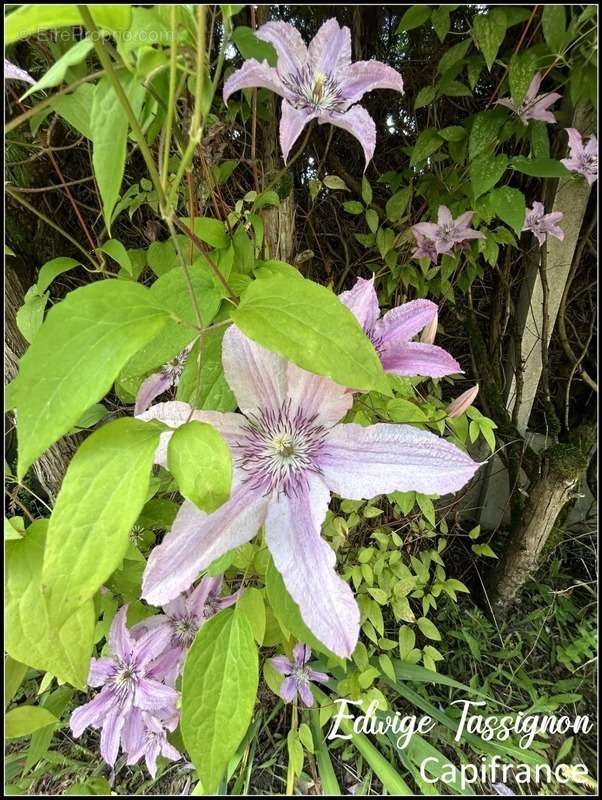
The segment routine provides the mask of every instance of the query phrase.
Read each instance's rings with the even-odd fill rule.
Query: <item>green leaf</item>
[[[34,284],[27,292],[24,299],[24,303],[18,310],[16,314],[16,323],[19,330],[28,342],[31,343],[41,327],[43,322],[44,314],[48,298],[48,293],[39,294],[37,286]]]
[[[504,174],[508,164],[508,157],[503,154],[495,156],[483,155],[471,161],[470,166],[470,176],[474,199],[477,199],[496,185]]]
[[[19,448],[18,479],[21,480],[35,459],[76,424],[84,412],[107,393],[120,370],[134,353],[159,333],[167,317],[166,312],[152,305],[148,290],[141,285],[113,280],[103,280],[76,289],[50,310],[36,338],[21,360],[20,371],[15,383],[15,399],[17,411]]]
[[[548,158],[528,158],[519,156],[510,159],[510,166],[517,171],[531,176],[547,178],[562,177],[569,175],[569,170],[559,161]]]
[[[536,53],[532,50],[521,53],[515,53],[511,58],[509,70],[509,83],[512,100],[516,106],[520,106],[524,99],[533,77],[537,69],[537,58]]]
[[[407,625],[401,625],[398,633],[399,641],[400,660],[405,661],[410,652],[415,648],[416,638],[414,631]]]
[[[409,8],[403,15],[396,29],[396,33],[398,34],[402,32],[414,29],[423,25],[428,20],[431,15],[431,10],[429,6],[417,5]]]
[[[325,738],[320,727],[320,716],[318,710],[310,710],[309,712],[312,737],[314,743],[316,760],[321,785],[324,795],[336,797],[342,795],[341,790],[330,757]]]
[[[545,40],[553,54],[557,55],[563,52],[566,35],[566,14],[564,5],[544,4],[542,10],[541,23]]]
[[[92,647],[95,621],[94,603],[90,601],[81,606],[56,633],[50,622],[42,589],[41,577],[46,537],[47,520],[38,520],[31,525],[23,539],[6,543],[6,584],[5,611],[7,623],[5,637],[5,648],[11,657],[36,669],[47,671],[78,688],[85,690]]]
[[[258,686],[258,655],[251,628],[245,616],[240,611],[227,609],[214,616],[201,627],[189,652],[185,663],[182,684],[182,708],[181,731],[187,750],[198,772],[206,793],[216,793],[225,769],[243,738],[251,720]]]
[[[247,587],[235,606],[246,616],[253,632],[253,635],[258,645],[262,645],[265,636],[266,624],[266,613],[263,592],[255,587]]]
[[[436,88],[433,86],[425,86],[420,89],[414,103],[414,110],[417,110],[423,107],[428,105],[435,99],[436,93]]]
[[[51,108],[79,133],[91,141],[93,137],[93,130],[91,118],[91,114],[96,87],[90,83],[84,83],[71,93],[55,97],[50,104]]]
[[[63,81],[70,67],[80,64],[94,47],[92,38],[86,37],[73,45],[66,53],[57,60],[41,79],[28,89],[26,93],[20,98],[22,101],[34,92],[57,86]]]
[[[261,63],[265,58],[271,66],[275,68],[277,61],[277,54],[275,49],[271,43],[258,39],[250,27],[242,26],[237,26],[232,35],[232,40],[245,60],[253,58]]]
[[[413,402],[400,398],[395,398],[388,403],[387,408],[387,413],[392,422],[403,423],[427,422],[427,417],[421,409]]]
[[[232,319],[248,336],[270,350],[276,352],[307,370],[330,378],[339,384],[357,389],[374,389],[389,394],[388,382],[377,354],[354,316],[331,291],[307,279],[280,275],[253,282],[242,296],[239,306],[232,313]]]
[[[228,247],[230,243],[230,238],[227,233],[224,222],[213,218],[205,217],[198,217],[193,220],[186,217],[181,219],[186,226],[190,228],[199,239],[218,249],[223,249]]]
[[[343,203],[343,207],[346,212],[355,215],[361,214],[364,210],[364,206],[358,201],[347,201]]]
[[[439,134],[445,141],[456,142],[462,141],[466,136],[466,131],[464,127],[456,125],[452,126],[449,126],[445,128],[438,131]]]
[[[431,22],[436,33],[440,41],[442,44],[450,30],[450,13],[451,9],[447,6],[441,5],[431,13]]]
[[[10,710],[5,717],[5,735],[7,739],[17,738],[31,735],[35,731],[48,725],[58,722],[57,718],[50,711],[40,706],[24,705]]]
[[[519,190],[509,187],[501,187],[492,191],[489,195],[490,204],[496,215],[505,222],[519,235],[524,224],[526,212],[525,197]]]
[[[197,378],[200,341],[195,344],[188,357],[177,388],[176,399],[185,401],[198,408],[225,411],[233,411],[237,406],[236,400],[225,379],[222,362],[222,341],[226,328],[222,327],[211,330],[205,335],[201,355],[201,366],[199,378],[200,390],[197,398]]]
[[[474,17],[472,30],[474,40],[484,56],[487,66],[490,72],[496,57],[500,46],[504,40],[507,28],[507,20],[505,12],[503,8],[494,8],[486,14],[479,14]]]
[[[422,617],[417,620],[417,624],[420,630],[424,636],[430,639],[439,641],[441,639],[441,635],[436,627],[432,621],[425,617]]]
[[[303,768],[304,757],[303,748],[299,738],[298,730],[290,729],[287,735],[287,749],[289,765],[290,769],[295,776],[300,775]]]
[[[115,420],[91,434],[78,449],[68,468],[50,520],[43,570],[43,581],[50,615],[56,626],[60,624],[96,592],[119,565],[128,548],[128,534],[136,521],[146,501],[154,456],[162,426],[127,417]]]
[[[444,141],[435,129],[424,129],[419,135],[412,151],[411,162],[415,164],[423,161],[439,149]]]
[[[82,25],[82,19],[76,4],[29,4],[21,6],[6,17],[4,40],[6,45],[39,33],[45,30]],[[90,11],[97,26],[102,30],[110,32],[126,31],[130,26],[131,18],[131,6],[126,4],[120,5],[90,5]]]
[[[118,199],[125,166],[127,138],[129,125],[126,113],[109,78],[105,76],[100,80],[95,89],[90,116],[93,146],[93,168],[101,197],[104,217],[107,230],[110,234],[113,211]],[[139,109],[146,89],[133,78],[127,78],[124,88],[135,114]]]
[[[121,268],[131,275],[133,273],[133,269],[130,257],[124,245],[119,241],[115,239],[110,239],[97,249],[99,251],[107,254],[119,264]]]
[[[335,175],[326,175],[323,180],[324,185],[328,188],[334,190],[340,190],[349,191],[349,189],[344,181],[339,176]]]
[[[470,133],[469,144],[469,160],[471,161],[486,150],[488,150],[493,147],[497,140],[498,133],[504,121],[503,116],[497,111],[481,112],[475,115]]]
[[[74,259],[66,257],[59,257],[46,262],[40,269],[37,277],[36,284],[39,292],[42,293],[47,289],[54,280],[59,275],[80,265],[80,263]]]
[[[373,195],[372,188],[367,178],[364,175],[362,178],[362,185],[361,189],[362,199],[366,205],[370,205],[372,203]]]
[[[471,39],[467,39],[448,49],[441,58],[437,68],[437,72],[442,75],[448,71],[453,66],[463,59],[471,45]]]
[[[9,655],[6,655],[4,662],[5,677],[4,688],[4,703],[5,707],[11,702],[22,683],[28,670],[28,666],[14,659]]]
[[[232,478],[232,460],[230,450],[222,436],[211,425],[193,420],[177,428],[169,440],[168,449],[168,466],[177,483],[181,494],[188,500],[206,512],[211,514],[229,498]]]

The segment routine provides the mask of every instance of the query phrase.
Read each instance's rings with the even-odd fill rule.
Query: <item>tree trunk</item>
[[[27,343],[16,325],[16,312],[23,303],[24,297],[24,289],[15,269],[10,266],[6,269],[5,300],[5,308],[6,314],[4,363],[6,384],[17,376],[19,360],[27,348]],[[81,440],[81,436],[65,437],[50,447],[33,465],[34,473],[42,489],[52,503],[56,498],[69,463]],[[14,432],[14,413],[11,413],[8,423],[5,427],[7,431],[6,451],[8,456],[16,450],[16,443]]]
[[[524,584],[539,566],[540,555],[561,512],[574,495],[574,488],[589,462],[589,456],[573,444],[560,444],[551,448],[544,453],[542,474],[531,486],[520,524],[512,534],[498,566],[492,570],[487,581],[488,597],[494,617],[504,618]]]
[[[275,188],[281,198],[279,207],[265,209],[262,213],[264,224],[264,244],[270,258],[292,263],[295,250],[295,215],[294,188],[291,175],[284,177]],[[269,121],[260,124],[262,137],[261,144],[261,156],[265,181],[269,183],[271,177],[278,173],[282,166],[282,157],[280,152],[278,135],[279,115],[278,109],[279,99],[270,93],[269,100]],[[269,21],[269,6],[261,5],[256,8],[257,27]]]

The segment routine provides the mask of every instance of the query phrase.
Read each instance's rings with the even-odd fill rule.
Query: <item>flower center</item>
[[[305,667],[296,667],[292,674],[297,684],[304,685],[302,684],[309,685],[309,678],[307,670]]]
[[[171,625],[176,646],[183,647],[188,647],[192,644],[199,626],[197,619],[191,615],[184,617],[171,619]]]
[[[345,100],[342,91],[334,77],[318,71],[313,72],[308,64],[302,70],[281,77],[283,84],[294,96],[293,103],[298,108],[309,108],[315,111],[343,111],[345,107]]]
[[[306,472],[320,472],[316,459],[322,446],[326,431],[322,426],[316,423],[316,416],[306,417],[301,410],[291,412],[290,400],[287,400],[279,410],[260,410],[257,414],[249,415],[245,427],[245,436],[235,443],[234,448],[238,464],[247,474],[247,478],[253,488],[262,490],[265,495],[274,491],[288,494],[296,489],[303,480]]]
[[[118,670],[112,679],[113,686],[121,702],[124,702],[135,691],[139,676],[135,667],[120,660],[118,662]]]

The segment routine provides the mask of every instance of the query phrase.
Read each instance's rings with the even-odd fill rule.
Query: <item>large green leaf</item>
[[[84,83],[77,88],[74,92],[56,97],[51,102],[51,108],[78,132],[84,136],[89,140],[93,140],[93,132],[91,120],[91,112],[95,91],[95,87],[90,83]]]
[[[41,453],[74,426],[86,410],[106,394],[120,370],[133,354],[159,333],[167,318],[167,313],[151,303],[149,291],[140,285],[121,281],[105,280],[76,289],[49,312],[33,343],[23,357],[14,391],[16,405],[19,446],[18,476],[21,480],[28,468]]]
[[[525,198],[522,192],[516,189],[509,187],[501,187],[492,191],[489,195],[490,206],[494,210],[496,215],[514,229],[514,230],[519,235],[525,222],[526,211]]]
[[[186,659],[182,684],[182,706],[181,729],[185,745],[198,772],[206,793],[215,793],[228,763],[243,738],[251,720],[258,686],[258,652],[249,623],[242,612],[227,609],[213,617],[201,627]]]
[[[43,568],[43,583],[50,615],[55,625],[59,625],[96,592],[119,565],[128,547],[128,534],[146,502],[154,454],[159,438],[161,426],[131,418],[120,418],[92,433],[78,449],[67,471],[50,521]]]
[[[504,116],[499,110],[491,111],[479,112],[474,118],[470,133],[469,144],[469,160],[471,161],[477,156],[486,151],[491,151],[497,139],[498,133],[504,121]]]
[[[188,357],[178,385],[176,396],[178,400],[182,400],[201,409],[206,409],[224,411],[232,411],[236,408],[237,402],[225,379],[222,362],[222,341],[226,327],[220,327],[206,333],[201,346],[200,340],[195,344]],[[197,398],[197,377],[199,353],[201,358],[200,373],[198,377],[199,389]]]
[[[524,99],[528,89],[537,69],[537,56],[533,49],[522,53],[515,53],[511,58],[509,70],[509,84],[512,100],[516,106],[520,106]]]
[[[508,157],[503,154],[495,156],[491,155],[483,155],[470,162],[470,177],[474,198],[477,199],[496,185],[503,175],[506,169],[508,162]]]
[[[509,165],[512,169],[531,176],[547,178],[558,177],[563,177],[569,175],[569,170],[559,161],[548,158],[527,158],[522,156],[518,156],[511,159]]]
[[[46,726],[58,722],[57,718],[50,711],[40,706],[24,705],[10,710],[6,715],[5,720],[5,734],[7,739],[17,738],[31,735],[35,731]]]
[[[232,478],[232,459],[229,447],[215,428],[208,424],[194,420],[177,428],[170,439],[168,447],[168,466],[177,483],[181,494],[204,511],[212,513],[229,498]]]
[[[92,38],[86,37],[73,45],[62,57],[57,60],[45,74],[35,85],[31,86],[21,99],[24,99],[34,92],[57,86],[64,80],[69,68],[82,62],[93,48]]]
[[[6,543],[6,585],[5,608],[6,621],[5,648],[11,657],[36,669],[46,671],[82,690],[86,687],[89,662],[92,650],[95,621],[94,605],[92,600],[85,603],[57,630],[50,622],[42,589],[41,575],[46,537],[47,520],[38,520],[31,525],[23,539]]]
[[[27,4],[20,7],[6,17],[4,38],[5,44],[10,44],[21,39],[27,38],[45,30],[82,25],[82,19],[76,4]],[[111,32],[127,30],[130,26],[131,16],[131,6],[127,4],[115,5],[104,5],[91,5],[89,8],[95,23],[102,30]]]
[[[233,320],[247,335],[268,349],[276,352],[307,370],[330,378],[337,383],[360,390],[375,389],[389,394],[388,381],[376,352],[351,311],[341,303],[331,291],[307,279],[277,275],[273,277],[254,281],[244,293],[238,307],[232,313]]]
[[[488,68],[490,70],[496,58],[500,46],[504,40],[507,28],[507,20],[505,12],[503,8],[495,8],[484,14],[479,14],[474,17],[473,24],[473,36],[477,45],[483,54]]]

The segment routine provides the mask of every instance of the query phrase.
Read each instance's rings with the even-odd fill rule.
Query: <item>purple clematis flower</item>
[[[160,371],[152,374],[144,380],[139,389],[136,397],[134,413],[136,415],[140,414],[148,408],[154,399],[173,386],[177,386],[184,368],[186,361],[192,347],[193,343],[191,343],[174,358],[169,362],[161,367]]]
[[[541,121],[548,123],[555,123],[556,119],[553,112],[547,108],[562,97],[559,93],[555,92],[538,95],[538,93],[543,77],[539,71],[533,78],[526,94],[520,106],[516,106],[511,98],[502,98],[495,102],[512,110],[521,120],[526,126],[530,120]]]
[[[351,63],[351,37],[349,27],[340,27],[336,19],[331,18],[323,24],[310,44],[306,46],[298,30],[286,22],[272,21],[261,26],[256,33],[257,37],[272,44],[277,52],[277,67],[271,68],[266,61],[260,63],[253,59],[245,61],[242,67],[230,76],[224,85],[223,96],[225,102],[237,90],[253,87],[267,88],[283,98],[280,128],[280,143],[285,163],[292,147],[306,125],[315,118],[320,124],[331,123],[351,133],[362,145],[367,166],[373,155],[376,142],[376,127],[372,118],[362,106],[355,105],[365,93],[377,88],[392,89],[403,93],[403,81],[396,69],[374,60]]]
[[[314,700],[310,686],[310,682],[324,683],[330,680],[330,676],[322,672],[315,671],[307,665],[311,656],[311,650],[308,645],[299,642],[293,649],[293,662],[285,656],[278,656],[269,660],[275,669],[285,677],[280,690],[280,695],[285,702],[291,702],[298,693],[305,706],[310,707],[314,705]]]
[[[26,71],[20,68],[4,57],[4,80],[18,80],[34,85],[35,81]]]
[[[578,173],[584,176],[590,186],[598,179],[598,152],[597,139],[595,135],[591,136],[584,146],[582,135],[575,127],[566,129],[569,139],[570,157],[561,159],[561,162],[570,170]]]
[[[374,278],[367,280],[358,278],[353,288],[339,295],[339,299],[353,312],[378,353],[385,371],[402,376],[419,376],[439,377],[463,372],[459,364],[451,355],[441,348],[432,344],[409,341],[430,324],[437,318],[437,304],[427,300],[413,300],[387,312],[381,320],[377,294],[374,288]]]
[[[223,575],[213,577],[205,575],[196,588],[187,593],[183,593],[163,607],[164,613],[145,618],[132,628],[132,635],[137,638],[149,631],[164,627],[169,631],[170,637],[169,649],[160,657],[161,666],[170,679],[174,680],[179,672],[186,654],[194,639],[199,628],[211,617],[223,609],[231,606],[236,603],[242,591],[223,597],[219,596],[223,582]]]
[[[553,236],[561,241],[564,239],[564,231],[555,224],[562,220],[563,216],[563,212],[553,212],[546,215],[544,206],[541,202],[535,201],[532,208],[528,210],[522,231],[530,231],[534,234],[538,241],[540,246],[544,244],[548,235]]]
[[[445,206],[440,206],[438,210],[438,218],[437,223],[424,222],[415,224],[411,229],[416,239],[418,247],[413,256],[414,258],[429,257],[432,261],[436,262],[439,254],[448,253],[461,247],[468,240],[486,238],[482,233],[469,227],[474,211],[467,211],[454,220],[450,210]]]
[[[158,419],[174,429],[191,418],[213,424],[226,440],[233,454],[233,487],[230,499],[209,516],[189,502],[184,502],[166,539],[151,552],[143,579],[143,597],[153,605],[163,605],[191,585],[199,572],[225,553],[249,541],[262,526],[274,562],[308,627],[332,652],[347,658],[354,650],[359,632],[359,610],[350,587],[335,573],[335,553],[319,535],[328,508],[331,491],[349,499],[365,499],[397,490],[444,494],[458,490],[469,481],[479,466],[458,448],[435,435],[407,425],[379,424],[367,427],[337,423],[352,406],[352,392],[328,379],[305,371],[247,338],[234,324],[224,334],[222,356],[225,376],[237,399],[242,414],[192,410],[188,404],[177,401],[155,405],[139,417],[144,420]],[[158,462],[165,464],[169,432],[164,432],[155,457]]]
[[[154,714],[134,708],[130,714],[124,726],[121,739],[122,748],[128,755],[127,764],[131,765],[136,763],[144,756],[148,771],[154,780],[157,769],[157,759],[160,754],[171,761],[176,761],[182,758],[178,750],[167,741],[166,731],[175,731],[179,721],[179,713],[169,715],[165,713]]]
[[[94,699],[75,710],[71,716],[70,725],[73,734],[77,739],[88,726],[102,729],[100,745],[102,758],[111,766],[115,763],[124,726],[133,709],[152,712],[161,712],[171,715],[176,713],[177,691],[161,682],[164,676],[158,665],[158,658],[169,644],[170,635],[167,629],[150,630],[136,641],[126,627],[127,606],[123,606],[116,615],[107,638],[111,656],[92,659],[87,684],[92,687],[103,687]]]

